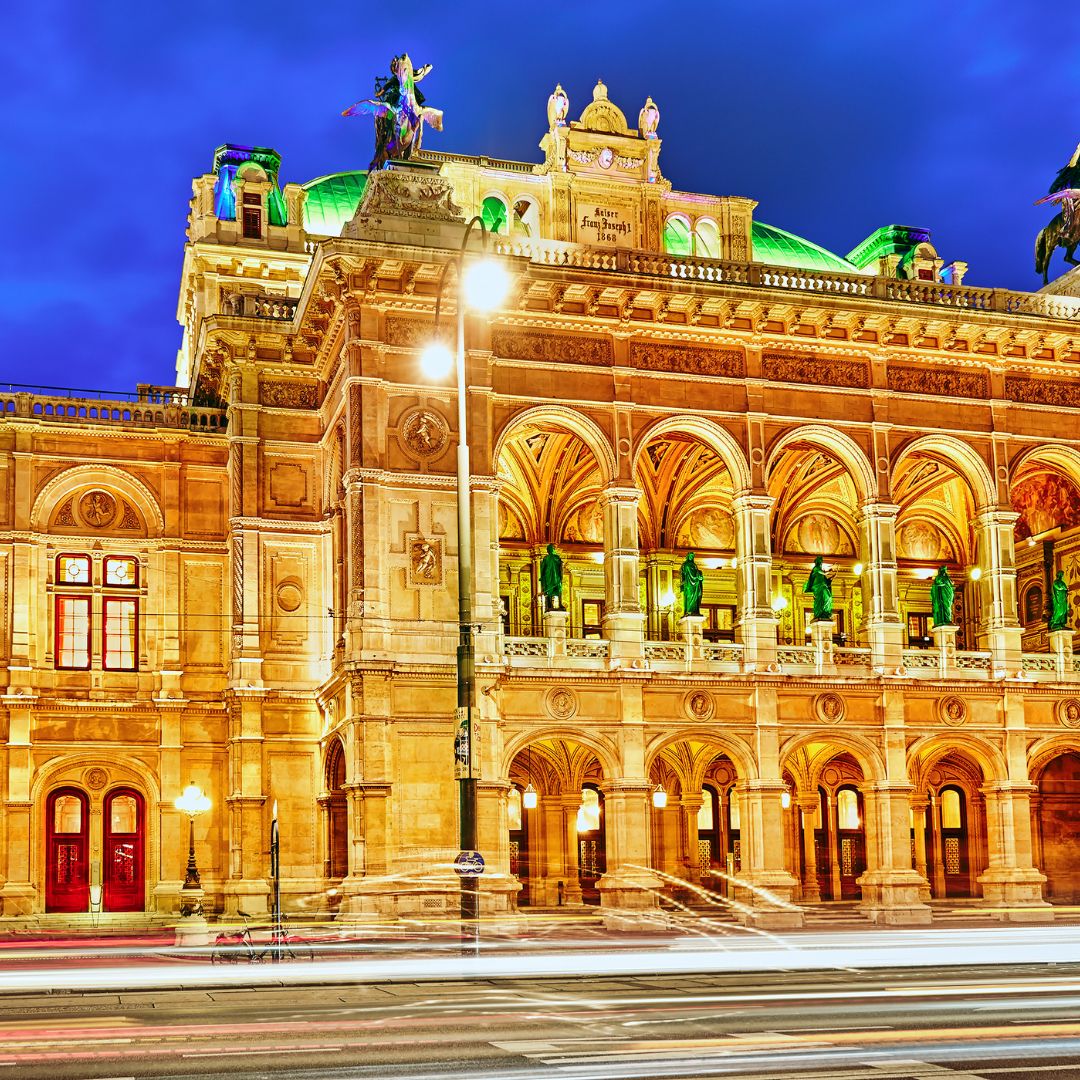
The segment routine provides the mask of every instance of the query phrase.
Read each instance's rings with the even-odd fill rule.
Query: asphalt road
[[[334,1078],[514,1080],[740,1076],[746,1078],[815,1077],[819,1080],[991,1080],[1080,1078],[1080,964],[1033,967],[680,975],[557,979],[514,979],[296,987],[275,987],[13,995],[0,998],[0,1080],[144,1077]]]

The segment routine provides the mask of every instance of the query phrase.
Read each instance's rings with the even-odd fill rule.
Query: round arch
[[[519,733],[509,738],[504,745],[499,777],[505,781],[509,779],[511,766],[517,756],[531,745],[540,742],[557,740],[579,745],[593,752],[600,764],[604,777],[608,778],[620,775],[618,748],[609,739],[583,731],[560,726],[551,726]]]
[[[786,432],[774,441],[767,455],[764,473],[766,484],[782,454],[796,444],[805,443],[815,447],[835,457],[848,471],[856,487],[860,504],[876,499],[876,483],[873,469],[863,449],[847,434],[824,425],[812,424],[794,428]]]
[[[679,742],[696,741],[704,743],[716,749],[718,753],[727,756],[734,764],[740,780],[753,780],[758,778],[758,773],[751,748],[740,739],[731,735],[719,735],[715,732],[697,727],[690,727],[680,730],[659,735],[645,747],[645,771],[648,776],[652,767],[665,749]]]
[[[578,411],[559,405],[540,405],[524,409],[509,418],[497,436],[493,453],[493,463],[496,468],[508,440],[520,427],[531,426],[539,428],[546,426],[558,427],[579,437],[592,452],[600,469],[604,487],[618,477],[618,468],[615,453],[608,438],[595,421]]]
[[[978,764],[982,772],[984,782],[1005,782],[1008,777],[1004,758],[1000,750],[992,744],[977,736],[958,732],[947,732],[924,737],[909,747],[907,755],[907,771],[910,782],[918,788],[923,777],[943,758],[954,752],[964,753]]]
[[[927,434],[906,443],[894,457],[891,464],[891,475],[895,475],[902,463],[918,454],[925,454],[943,459],[953,466],[969,484],[978,511],[997,506],[997,494],[995,484],[989,469],[981,457],[971,446],[952,436],[940,434]]]
[[[160,536],[164,531],[165,524],[163,515],[156,498],[147,486],[127,471],[112,465],[74,465],[49,480],[35,498],[30,517],[32,530],[43,532],[48,530],[49,517],[57,505],[80,488],[92,484],[111,487],[131,501],[142,516],[149,536]]]
[[[1027,761],[1027,774],[1030,781],[1037,785],[1042,773],[1053,760],[1066,753],[1080,754],[1080,732],[1076,733],[1067,733],[1040,740],[1029,749]]]
[[[734,436],[719,424],[704,417],[690,416],[672,416],[660,420],[649,426],[638,438],[632,457],[632,468],[635,474],[646,447],[655,439],[674,432],[691,435],[697,438],[720,457],[728,471],[736,495],[750,489],[752,481],[749,466],[742,448]]]
[[[1071,446],[1052,444],[1044,444],[1025,449],[1010,462],[1009,481],[1011,488],[1017,474],[1028,464],[1042,464],[1051,466],[1066,474],[1075,483],[1080,485],[1080,449]]]
[[[837,753],[849,753],[860,767],[865,781],[880,781],[885,779],[885,769],[879,748],[872,742],[859,734],[828,728],[792,737],[780,747],[779,762],[779,771],[782,776],[785,769],[796,770],[788,763],[796,752],[811,743],[825,743],[838,747]]]

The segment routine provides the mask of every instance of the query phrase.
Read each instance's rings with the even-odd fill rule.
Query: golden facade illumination
[[[436,287],[473,214],[484,219],[512,287],[502,308],[465,317],[472,478],[483,911],[598,903],[613,914],[652,908],[665,893],[694,904],[708,893],[758,925],[799,925],[809,904],[853,899],[874,922],[929,922],[934,899],[977,898],[1009,919],[1042,919],[1080,896],[1080,662],[1070,629],[1047,631],[1050,580],[1061,569],[1080,608],[1080,307],[1074,273],[1035,295],[961,285],[965,264],[943,262],[925,231],[890,225],[842,257],[755,219],[752,199],[677,192],[660,171],[659,108],[649,99],[634,130],[600,83],[578,121],[557,89],[538,165],[423,151],[411,168],[337,174],[278,190],[274,152],[222,146],[213,173],[194,179],[178,313],[184,331],[175,388],[141,387],[130,401],[83,400],[25,388],[0,395],[0,648],[3,652],[0,910],[8,921],[97,910],[170,919],[181,907],[189,824],[174,800],[196,783],[211,807],[192,819],[205,912],[266,909],[271,808],[277,802],[285,906],[359,917],[440,916],[456,904],[454,737],[457,553],[454,469],[457,418],[453,378],[425,376],[420,355],[435,334]],[[805,582],[816,556],[833,579],[833,619],[815,621]],[[549,543],[563,559],[562,608],[545,611],[538,570]],[[700,615],[683,615],[678,570],[690,550],[705,574]],[[929,584],[943,564],[957,587],[951,625],[933,626]]]

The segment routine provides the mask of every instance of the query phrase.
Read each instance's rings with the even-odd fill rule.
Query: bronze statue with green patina
[[[814,621],[831,620],[833,616],[833,604],[832,585],[833,577],[825,572],[823,566],[823,556],[818,555],[815,559],[808,578],[804,586],[804,593],[813,594],[813,617]]]
[[[547,546],[547,553],[542,560],[540,566],[540,581],[541,591],[545,599],[545,611],[562,609],[562,593],[563,589],[562,572],[563,565],[561,557],[557,554],[554,544],[550,543]]]
[[[703,573],[695,561],[694,552],[688,552],[680,569],[680,588],[683,599],[684,616],[700,616],[700,609],[703,593]]]
[[[1048,628],[1051,632],[1069,629],[1069,619],[1070,609],[1068,584],[1064,579],[1064,571],[1059,569],[1051,588]]]
[[[955,586],[945,565],[941,565],[931,585],[930,592],[932,611],[932,624],[934,628],[953,625],[953,610],[955,594]]]

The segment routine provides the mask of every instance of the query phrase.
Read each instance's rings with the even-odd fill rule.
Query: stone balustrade
[[[853,297],[864,297],[932,307],[1074,321],[1080,321],[1080,298],[933,282],[776,266],[755,262],[740,262],[635,250],[590,248],[562,242],[497,237],[494,244],[498,253],[524,258],[540,265],[603,271],[691,281],[745,285],[784,290]]]
[[[0,392],[0,419],[38,419],[64,423],[129,427],[172,428],[215,434],[224,432],[228,423],[224,409],[190,405],[186,391],[178,388],[141,385],[137,394],[108,396],[88,391],[10,386]]]
[[[279,321],[291,321],[294,317],[299,300],[282,295],[263,293],[241,293],[222,289],[220,301],[220,314],[225,315]]]

